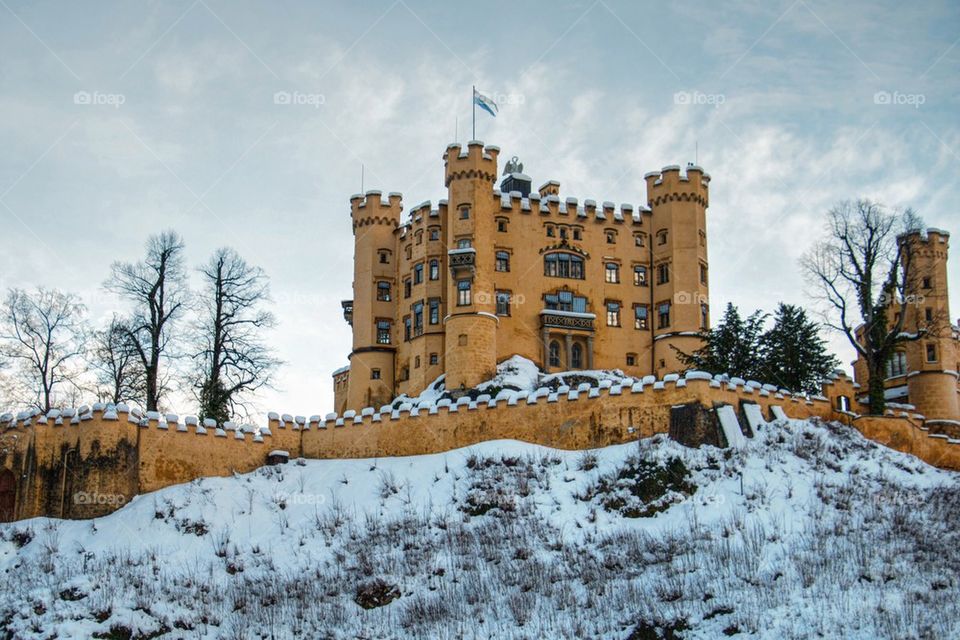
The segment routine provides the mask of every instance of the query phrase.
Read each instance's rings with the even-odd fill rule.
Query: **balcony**
[[[567,311],[545,309],[540,312],[541,328],[554,328],[580,330],[594,332],[594,325],[595,315],[590,313],[583,313]]]
[[[343,316],[346,322],[352,327],[353,313],[353,300],[342,300],[341,304],[343,312]]]
[[[472,276],[475,272],[476,262],[476,250],[473,248],[464,248],[460,249],[452,249],[448,251],[448,260],[451,273],[455,277],[466,275]]]

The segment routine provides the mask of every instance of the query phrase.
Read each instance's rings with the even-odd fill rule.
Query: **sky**
[[[162,2],[67,2],[0,0],[0,239],[0,288],[52,286],[81,295],[93,324],[102,324],[125,305],[101,288],[112,262],[137,260],[149,234],[173,228],[185,238],[189,268],[200,267],[217,247],[230,246],[269,274],[278,325],[268,338],[284,363],[273,388],[257,394],[257,409],[311,415],[332,409],[331,371],[347,363],[351,339],[339,302],[351,297],[352,245],[348,197],[362,188],[403,192],[405,208],[444,197],[442,155],[447,143],[469,140],[472,84],[494,96],[502,105],[497,119],[477,114],[477,138],[519,157],[536,184],[560,180],[562,197],[645,204],[643,173],[695,160],[712,175],[708,225],[711,305],[715,321],[725,303],[772,312],[779,300],[816,309],[797,260],[822,235],[825,212],[837,201],[867,196],[891,207],[914,207],[928,225],[960,233],[960,43],[960,5],[954,2],[830,2],[803,0],[706,3],[585,1],[460,3],[405,0],[357,3],[190,0]],[[830,334],[830,344],[846,365],[854,356],[844,337]],[[960,288],[960,270],[954,257],[949,268],[950,284]],[[171,408],[189,413],[187,396],[170,399]],[[951,317],[960,318],[960,294],[954,292]]]

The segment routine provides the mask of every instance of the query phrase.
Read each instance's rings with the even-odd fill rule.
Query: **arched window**
[[[561,367],[560,354],[560,344],[555,340],[550,342],[549,347],[549,351],[548,362],[550,367]]]
[[[582,257],[568,253],[552,253],[544,255],[544,274],[547,276],[580,279],[584,279],[584,261]]]
[[[429,280],[439,280],[439,261],[436,259],[432,259],[429,264]]]
[[[571,369],[579,369],[583,368],[582,357],[582,348],[579,343],[573,343],[571,351]]]

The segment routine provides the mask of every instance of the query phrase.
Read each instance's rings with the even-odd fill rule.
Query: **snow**
[[[627,638],[640,620],[659,625],[682,619],[690,625],[683,638],[749,637],[786,639],[812,637],[959,637],[960,625],[952,611],[959,597],[960,539],[953,516],[960,507],[958,477],[871,442],[849,427],[786,419],[769,424],[739,449],[686,448],[663,436],[585,452],[561,451],[503,439],[436,455],[370,460],[302,460],[226,478],[208,478],[137,497],[110,516],[84,521],[33,520],[0,525],[0,618],[8,635],[15,638],[92,637],[121,629],[126,637],[199,638],[247,637],[376,638]],[[693,494],[667,493],[660,513],[631,519],[584,495],[602,478],[613,478],[633,458],[659,465],[679,459],[688,471]],[[365,611],[353,603],[357,588],[377,577],[399,586],[400,598],[385,606]],[[500,505],[482,514],[466,511],[477,497]],[[13,540],[26,531],[30,539],[20,547]]]
[[[746,440],[742,432],[733,406],[729,405],[724,405],[716,408],[716,412],[723,432],[729,446],[738,449],[743,448],[746,444]]]
[[[750,430],[755,436],[766,423],[763,417],[761,408],[759,405],[750,403],[744,403],[743,408]]]

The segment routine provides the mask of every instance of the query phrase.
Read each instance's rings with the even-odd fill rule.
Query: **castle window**
[[[700,329],[704,330],[708,329],[709,325],[709,309],[707,304],[700,304]]]
[[[701,285],[702,284],[706,285],[708,281],[708,269],[706,264],[701,263],[699,266],[699,271]]]
[[[419,284],[423,282],[424,266],[422,262],[414,266],[414,284]]]
[[[472,283],[468,280],[459,280],[457,283],[458,296],[457,301],[457,306],[469,306],[472,302]]]
[[[544,256],[544,274],[547,276],[580,279],[584,279],[584,263],[582,258],[578,256],[566,253],[552,253]]]
[[[420,368],[421,364],[421,360],[420,356],[416,356],[415,359],[414,364],[414,368]]]
[[[657,232],[657,245],[663,245],[667,244],[667,236],[668,232],[664,229]]]
[[[405,316],[403,320],[404,326],[404,340],[408,342],[411,338],[412,327],[411,320],[411,316]]]
[[[926,308],[925,309],[925,321],[928,322],[932,322],[933,320],[933,312],[932,308],[928,307]]]
[[[646,266],[640,265],[634,265],[634,276],[633,281],[635,286],[647,286],[647,270]]]
[[[405,256],[407,260],[410,260],[412,256],[412,246],[408,244],[405,248]]]
[[[413,333],[414,337],[422,335],[424,330],[423,323],[423,302],[419,302],[414,304],[412,308],[413,316]]]
[[[497,220],[497,228],[498,232],[507,232],[508,220],[501,218]]]
[[[432,365],[437,365],[439,361],[439,358],[438,353],[430,353],[429,358],[429,364]]]
[[[379,368],[374,368],[372,369],[371,370],[371,379],[377,380],[381,379],[381,372]]]
[[[634,310],[635,320],[634,324],[636,330],[646,330],[648,327],[648,315],[649,311],[647,305],[635,305]]]
[[[705,246],[706,244],[706,235],[704,231],[700,229],[699,234],[699,240],[700,246]]]
[[[407,298],[411,297],[412,287],[411,280],[409,278],[404,280],[404,297]]]
[[[581,369],[583,366],[583,351],[581,345],[578,343],[573,343],[571,350],[571,368],[576,369]]]
[[[636,354],[626,354],[626,365],[629,366],[635,366],[636,364],[636,358],[637,358]]]
[[[561,291],[555,294],[548,294],[544,297],[546,309],[579,313],[586,313],[587,302],[585,297],[579,296],[575,296],[571,291]]]
[[[669,282],[669,276],[670,268],[669,263],[662,263],[656,266],[657,274],[657,284],[665,284]]]
[[[432,241],[436,241],[440,239],[440,229],[437,227],[431,227],[429,230],[429,239]]]
[[[555,228],[552,226],[547,226],[546,229],[546,233],[547,237],[554,237],[555,235]]]
[[[511,294],[507,291],[496,291],[496,315],[501,316],[510,316],[510,306]]]
[[[439,324],[440,318],[440,300],[437,298],[433,298],[428,301],[429,309],[429,324],[434,325]]]
[[[937,354],[936,345],[931,343],[926,344],[926,362],[931,363],[937,362]]]
[[[578,241],[582,239],[582,233],[580,229],[578,228],[574,228],[573,231],[573,238]]]
[[[635,247],[645,247],[645,234],[641,233],[635,233],[634,235]]]
[[[382,264],[389,264],[390,251],[386,250],[378,250],[379,262]]]
[[[461,238],[457,240],[457,248],[459,249],[472,248],[472,242],[471,238]]]
[[[387,345],[391,344],[391,321],[384,319],[377,319],[377,344]]]
[[[435,259],[432,259],[429,264],[429,279],[434,281],[439,279],[439,260]]]
[[[459,209],[460,219],[465,220],[470,218],[470,210],[469,206],[462,205]]]
[[[608,283],[620,283],[619,270],[619,265],[612,262],[608,262],[605,266],[605,281]]]
[[[506,251],[497,251],[495,255],[495,270],[499,272],[510,272],[510,254]]]
[[[923,277],[922,282],[922,287],[925,289],[930,289],[932,288],[931,279],[930,277]]]
[[[606,314],[607,326],[616,327],[620,327],[620,302],[610,301],[606,303]]]
[[[422,230],[418,230],[415,234],[415,241],[417,245],[418,245],[422,244],[423,240],[423,234]]]
[[[896,351],[891,355],[886,364],[886,373],[888,378],[896,377],[905,375],[907,371],[906,360],[906,355],[904,351]]]
[[[616,231],[610,230],[605,231],[606,239],[606,244],[616,244]]]
[[[550,367],[561,367],[560,352],[560,344],[555,340],[550,342],[549,347],[548,362]]]
[[[377,284],[377,301],[391,301],[391,286],[389,282],[383,281],[379,281]]]
[[[670,308],[671,306],[669,302],[663,302],[658,305],[658,329],[668,328],[670,325]]]

